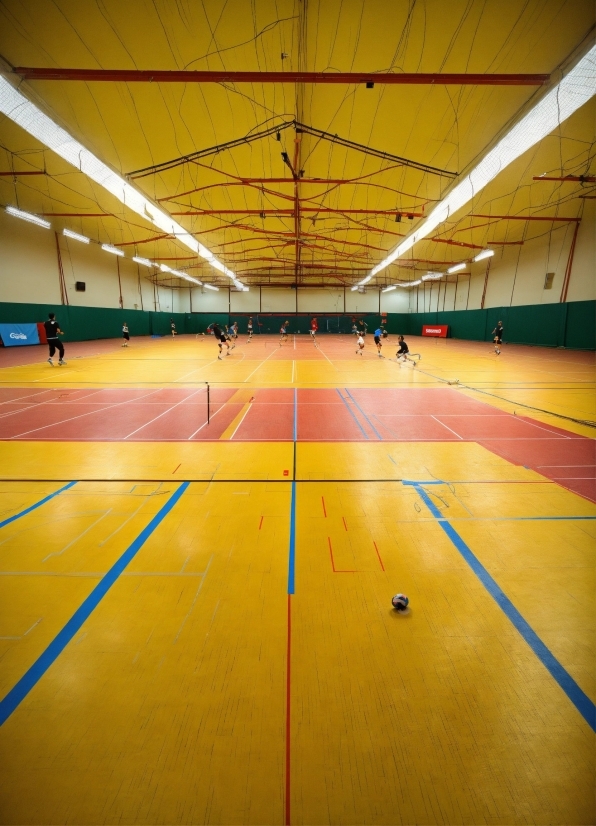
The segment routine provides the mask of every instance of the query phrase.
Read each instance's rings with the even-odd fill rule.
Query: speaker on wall
[[[75,282],[75,290],[79,292],[84,292],[86,289],[86,283],[84,282],[79,281]]]

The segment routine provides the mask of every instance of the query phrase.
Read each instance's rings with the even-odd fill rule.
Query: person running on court
[[[314,343],[316,344],[316,334],[318,330],[318,322],[316,317],[312,317],[314,318],[311,321],[310,330],[310,334]]]
[[[402,335],[398,336],[398,350],[396,354],[398,362],[403,359],[403,360],[412,362],[413,366],[417,366],[415,360],[409,357],[409,348]]]
[[[360,333],[358,333],[357,344],[358,346],[358,350],[357,348],[356,353],[363,357],[363,353],[365,344],[364,339]]]
[[[55,318],[55,314],[50,312],[48,320],[44,322],[44,326],[46,335],[47,342],[49,346],[49,353],[48,364],[55,366],[52,359],[57,348],[59,355],[58,365],[62,366],[67,364],[64,358],[64,346],[57,336],[65,334],[60,328],[59,323]]]
[[[382,338],[383,332],[380,327],[374,331],[374,341],[377,348],[378,354],[379,357],[383,357],[381,352],[382,346]]]
[[[253,335],[253,321],[252,317],[249,317],[248,322],[247,328],[248,332],[248,339],[247,343],[250,343],[251,340]]]
[[[225,325],[225,329],[224,333],[225,339],[228,344],[228,351],[234,349],[235,345],[233,341],[232,334],[232,329],[227,325]]]
[[[171,333],[173,338],[177,335],[176,326],[174,321],[172,317],[170,321]]]
[[[218,344],[219,352],[218,359],[223,359],[223,350],[224,344],[226,347],[226,355],[228,355],[230,350],[225,334],[216,322],[214,322],[208,326],[207,331],[212,332]]]
[[[499,356],[501,352],[502,338],[504,330],[503,326],[502,321],[498,321],[497,325],[492,333],[493,337],[493,341],[495,346],[495,353]]]
[[[287,319],[282,325],[280,329],[280,344],[287,340],[288,336],[287,329],[289,325],[289,321]]]
[[[122,347],[128,347],[129,339],[130,341],[129,329],[127,323],[125,322],[122,327],[122,333],[124,341],[122,345]]]
[[[235,321],[232,326],[232,337],[235,341],[238,337],[238,323],[239,322]]]

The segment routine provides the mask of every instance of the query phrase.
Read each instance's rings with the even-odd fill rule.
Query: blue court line
[[[379,433],[375,427],[372,422],[364,412],[358,403],[347,388],[345,388],[348,395],[362,415],[374,432],[378,438],[378,439],[382,441],[382,437]]]
[[[74,486],[77,482],[75,481],[71,481],[58,490],[49,495],[22,511],[0,522],[0,528],[18,519],[43,505],[44,504],[64,491]]]
[[[294,388],[294,411],[293,434],[293,441],[296,442],[297,440],[297,388]]]
[[[288,571],[288,594],[295,594],[295,551],[296,529],[296,483],[294,480],[292,483],[291,499],[290,522],[289,550]]]
[[[143,545],[175,505],[188,487],[191,482],[183,482],[128,548],[107,572],[44,651],[0,703],[0,727],[25,698],[70,642]]]
[[[436,517],[441,528],[512,623],[593,730],[596,731],[596,706],[559,662],[538,636],[497,583],[433,502],[427,492],[417,483],[409,483],[414,487],[432,514]]]
[[[353,411],[348,404],[346,400],[342,395],[339,389],[340,388],[336,388],[337,391],[348,410],[360,429],[364,437],[368,440],[369,438],[366,432],[365,432]]]

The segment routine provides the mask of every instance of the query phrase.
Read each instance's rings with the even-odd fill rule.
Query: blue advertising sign
[[[0,324],[0,336],[5,346],[20,346],[38,344],[40,343],[37,324],[33,323],[27,323],[25,324]]]

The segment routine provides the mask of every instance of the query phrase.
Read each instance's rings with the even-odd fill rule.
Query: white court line
[[[244,383],[246,383],[257,370],[261,368],[266,361],[274,354],[276,353],[279,348],[280,347],[276,347],[270,354],[270,355],[259,364],[243,382]]]
[[[131,436],[138,432],[165,415],[169,413],[174,409],[187,401],[198,393],[202,391],[206,393],[206,388],[199,388],[184,399],[175,404],[171,407],[157,416],[140,426],[126,436],[125,436],[123,440],[127,439]]]
[[[191,375],[204,369],[217,361],[218,359],[216,358],[200,368],[196,368],[183,376],[175,380],[174,379],[174,383],[183,381],[185,378]]]
[[[43,562],[47,561],[48,559],[52,557],[61,555],[67,550],[75,544],[94,527],[101,521],[110,513],[111,513],[112,509],[111,508],[103,514],[93,523],[78,536],[69,543],[62,549],[58,552],[54,552],[47,555],[42,561]]]
[[[154,494],[150,494],[139,506],[118,528],[98,545],[98,547],[102,547],[104,545],[114,536],[121,530],[123,529],[128,522],[136,516],[141,509],[146,503],[147,499]]]
[[[0,414],[0,419],[6,418],[13,415],[26,412],[37,407],[42,406],[45,404],[73,404],[80,403],[80,400],[88,397],[100,392],[103,388],[98,389],[78,398],[76,402],[59,402],[58,399],[54,400],[52,399],[46,400],[12,412]]]
[[[27,394],[24,396],[17,397],[0,403],[0,405],[3,405],[11,403],[17,403],[25,399],[34,397],[41,394],[46,393],[51,393],[52,391],[50,388],[45,390]]]
[[[431,419],[432,418],[438,423],[454,434],[459,439],[463,441],[463,437],[449,427],[438,419],[433,415],[431,415]]]
[[[320,347],[320,345],[317,345],[318,350],[319,350],[334,368],[334,369],[338,370],[337,369],[335,366]]]
[[[19,640],[25,637],[41,622],[43,618],[39,618],[27,631],[25,631],[23,635],[19,636],[0,636],[0,640]]]
[[[249,402],[248,406],[244,414],[233,432],[230,437],[231,441],[250,410],[252,406],[252,402],[253,401]]]
[[[213,554],[209,560],[208,564],[204,572],[200,583],[190,607],[180,626],[177,634],[174,639],[173,644],[175,644],[180,636],[184,627],[184,626],[192,611],[198,598],[210,566],[213,556]]]
[[[133,400],[126,400],[126,401],[110,404],[96,411],[92,411],[62,420],[56,422],[48,423],[40,427],[20,433],[10,437],[10,440],[17,439],[22,436],[54,426],[85,417],[86,416],[104,412],[112,409],[123,404],[128,404]],[[159,392],[165,388],[162,387],[144,395],[145,396],[136,397],[135,401],[144,398]]]
[[[207,420],[206,422],[187,438],[187,440],[190,440],[208,424]],[[225,407],[226,403],[225,402],[210,416],[210,421]],[[170,441],[168,440],[161,440],[164,441]],[[175,441],[181,441],[180,439]]]
[[[292,372],[291,383],[293,384],[295,380],[294,375],[295,377],[295,360],[293,360],[292,363]]]

